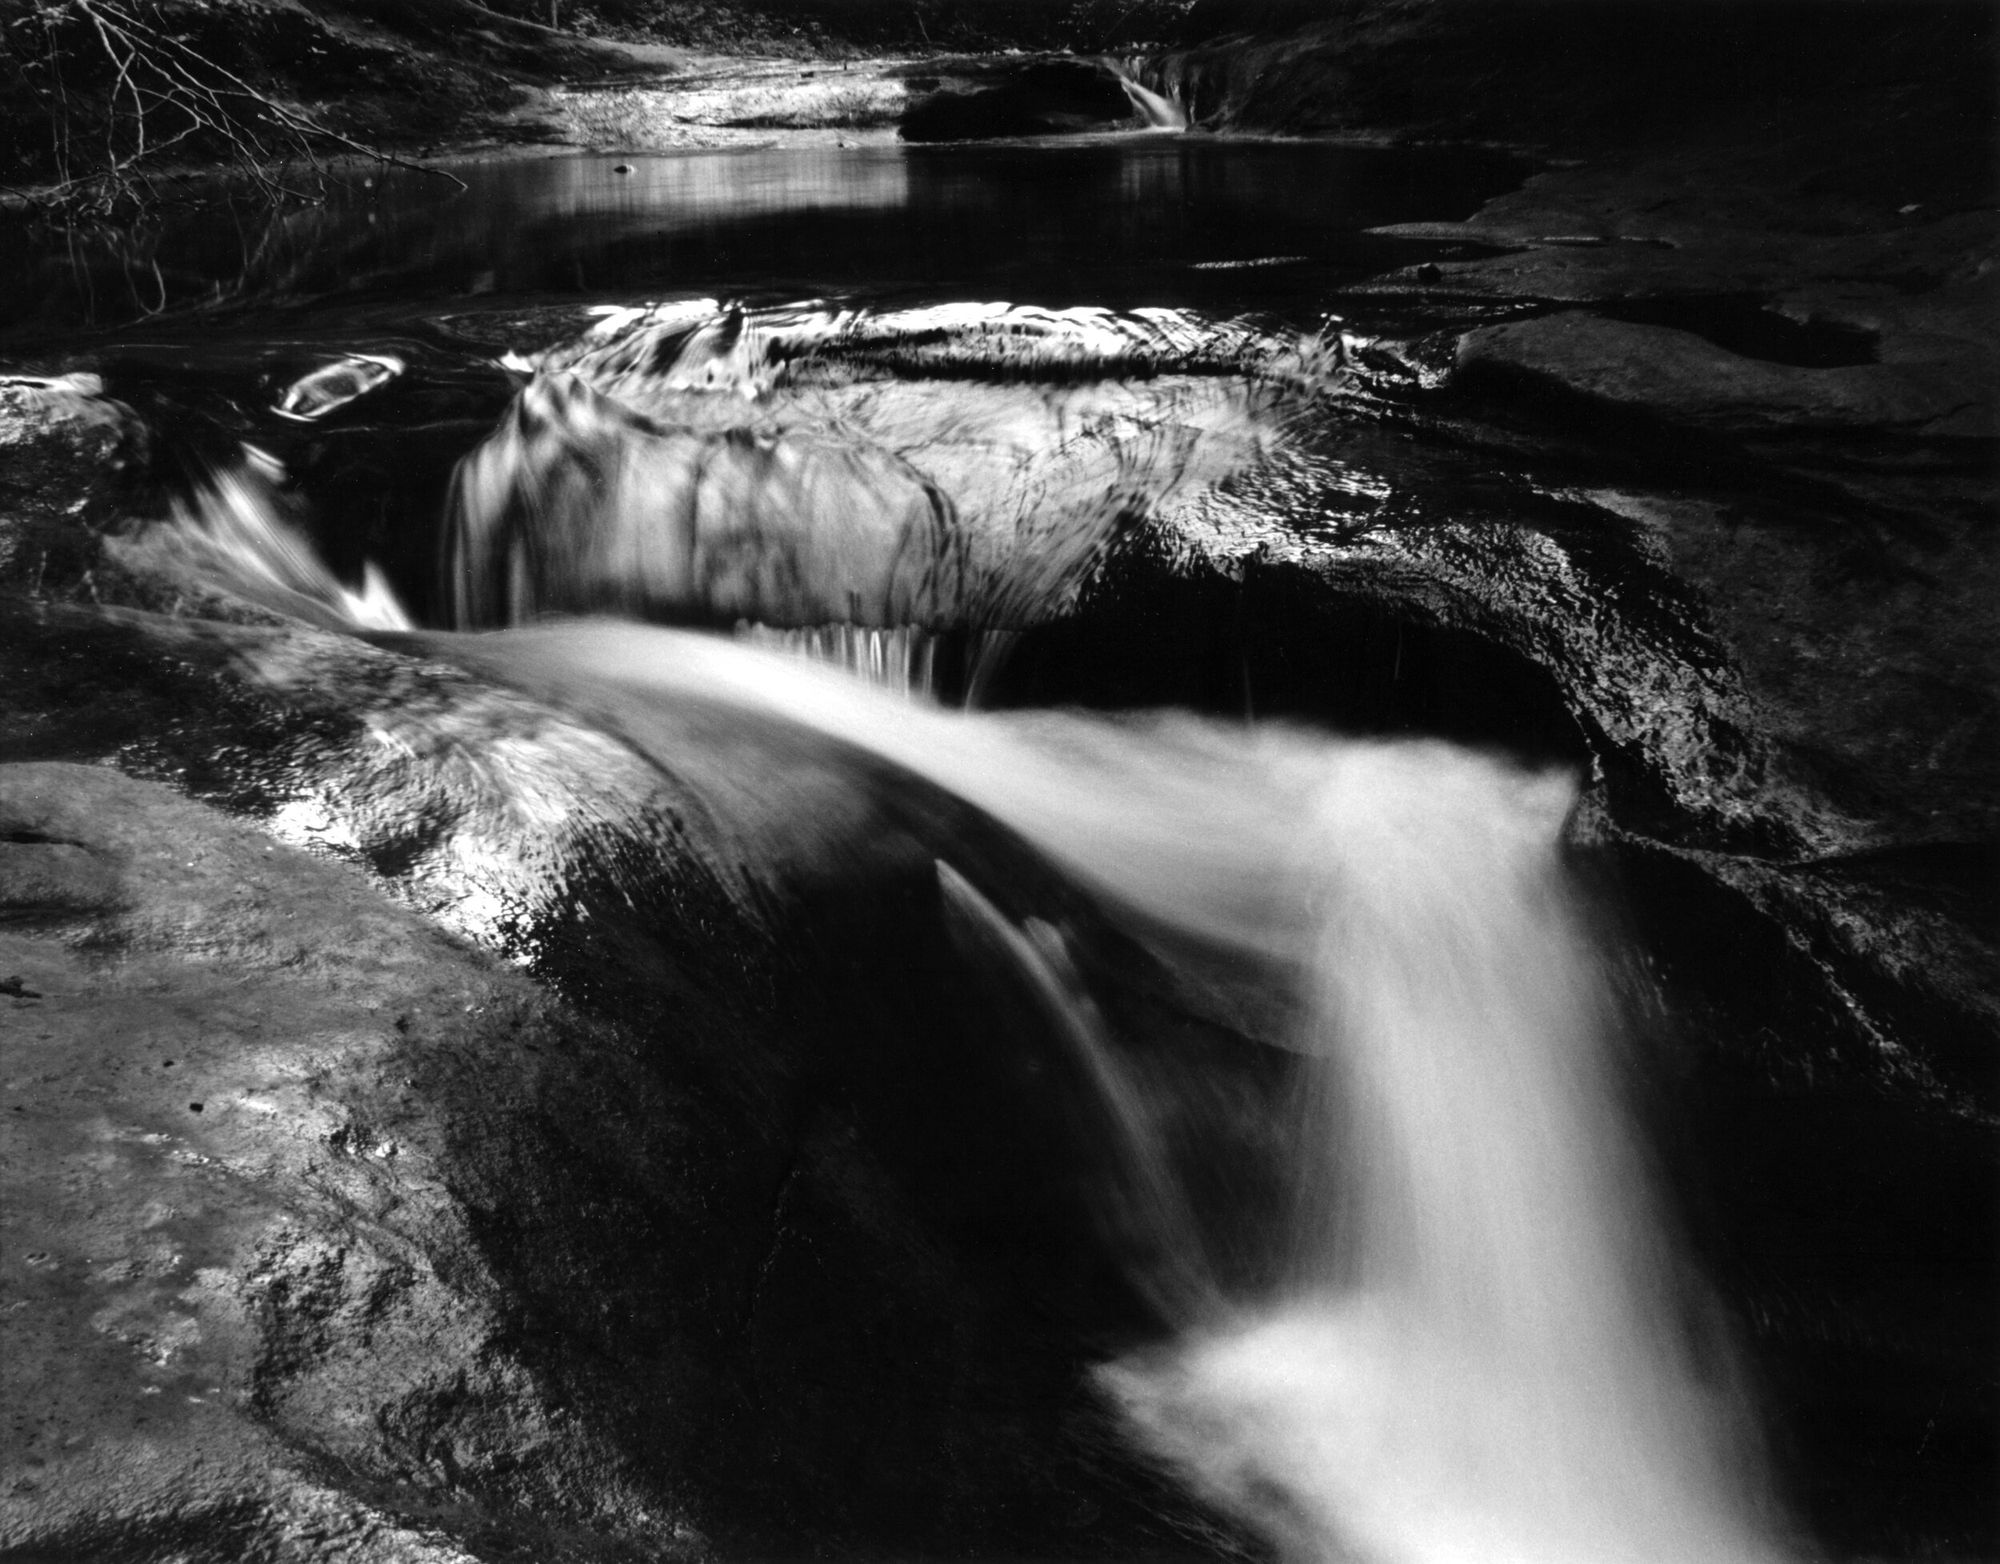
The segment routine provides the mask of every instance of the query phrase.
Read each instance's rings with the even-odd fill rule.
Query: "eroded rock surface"
[[[0,964],[11,976],[5,1066],[8,1510],[4,1544],[42,1557],[148,1557],[174,1539],[192,1557],[458,1559],[466,1556],[444,1531],[498,1526],[524,1540],[594,1523],[667,1557],[696,1552],[699,1541],[670,1493],[632,1474],[546,1372],[524,1360],[512,1306],[474,1236],[480,1198],[452,1157],[452,1127],[429,1107],[456,1075],[466,1110],[505,1117],[532,1101],[538,1049],[615,1049],[508,972],[390,904],[360,877],[170,793],[102,768],[48,763],[0,767]]]
[[[906,949],[932,868],[876,806],[811,771],[771,795],[735,741],[693,732],[690,764],[742,785],[717,816],[613,740],[461,673],[319,632],[13,603],[6,626],[8,731],[31,744],[168,775],[254,809],[318,855],[107,766],[41,761],[0,767],[0,969],[7,977],[6,1099],[9,1545],[56,1557],[149,1557],[171,1541],[192,1558],[658,1558],[787,1547],[829,1536],[851,1546],[1156,1547],[1175,1505],[1119,1457],[1083,1384],[1087,1321],[1115,1321],[1054,1183],[1020,1178],[1035,1124],[991,1123],[996,1050],[929,1048],[965,1004],[914,981],[875,985],[854,957],[870,949],[936,970],[939,953]],[[98,727],[60,720],[81,665],[116,686],[138,659],[156,675]],[[771,921],[850,882],[830,951]],[[588,1004],[579,1010],[437,928],[465,927]],[[430,916],[388,900],[363,864]]]
[[[1469,332],[1460,343],[1457,368],[1460,377],[1511,377],[1526,388],[1560,391],[1618,410],[1641,412],[1697,428],[1754,434],[1870,431],[1921,436],[1987,436],[1993,410],[1985,394],[1997,365],[1974,351],[1956,351],[1948,338],[1928,358],[1907,355],[1890,362],[1824,368],[1783,365],[1734,353],[1690,331],[1568,311]]]

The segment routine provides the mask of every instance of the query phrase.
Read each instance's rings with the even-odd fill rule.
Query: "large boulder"
[[[130,408],[104,396],[101,379],[91,374],[0,376],[0,580],[40,590],[72,586],[97,564],[96,535],[114,518],[146,463],[149,443],[144,427]]]
[[[632,1123],[648,1093],[640,1080],[606,1081],[630,1042],[580,1022],[512,973],[387,901],[360,876],[149,784],[97,767],[33,762],[0,767],[0,888],[11,1013],[6,1086],[9,1335],[6,1547],[100,1558],[152,1556],[170,1544],[195,1557],[464,1559],[447,1533],[498,1528],[523,1540],[593,1529],[671,1557],[700,1551],[685,1503],[614,1448],[523,1335],[519,1308],[478,1239],[500,1190],[453,1155],[457,1139],[500,1131],[531,1182],[560,1177],[547,1119],[559,1110],[657,1137],[666,1127]],[[566,1104],[543,1061],[568,1057],[594,1085]]]
[[[1985,394],[1995,367],[1986,357],[1944,338],[1927,357],[1829,367],[1789,365],[1736,353],[1690,330],[1610,319],[1577,310],[1468,332],[1459,345],[1456,368],[1461,381],[1482,377],[1516,382],[1524,392],[1563,392],[1609,411],[1649,414],[1690,427],[1746,434],[1878,431],[1893,434],[1991,436],[1994,410]]]

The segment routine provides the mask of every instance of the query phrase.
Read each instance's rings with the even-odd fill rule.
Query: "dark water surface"
[[[1362,232],[1396,222],[1459,219],[1524,176],[1521,160],[1485,151],[1363,149],[1312,144],[1127,136],[1024,145],[764,149],[621,158],[605,156],[514,158],[453,166],[462,191],[433,176],[397,170],[351,175],[324,204],[255,220],[216,213],[171,216],[124,253],[35,243],[16,225],[0,225],[0,262],[15,284],[0,301],[0,334],[40,346],[50,331],[133,318],[152,309],[238,316],[297,311],[312,319],[411,323],[443,309],[585,296],[597,302],[692,290],[770,301],[822,293],[994,297],[1045,304],[1309,307],[1330,288],[1438,250]]]
[[[57,247],[0,224],[0,263],[17,284],[0,299],[0,350],[34,369],[92,368],[164,438],[156,442],[169,481],[230,464],[245,439],[279,456],[307,503],[317,544],[346,576],[375,559],[419,617],[432,621],[439,517],[454,464],[488,434],[516,390],[497,358],[574,337],[600,306],[710,295],[760,306],[814,298],[889,309],[969,299],[1059,308],[1181,306],[1222,318],[1247,312],[1310,331],[1336,310],[1362,331],[1457,323],[1353,318],[1340,290],[1379,272],[1467,249],[1369,234],[1379,224],[1461,218],[1522,179],[1530,165],[1506,154],[1130,134],[1003,145],[769,149],[642,156],[517,157],[453,165],[465,190],[414,170],[356,172],[321,204],[239,223],[226,212],[175,214],[122,250]],[[391,385],[307,427],[274,412],[288,385],[347,352],[393,354],[408,367]]]

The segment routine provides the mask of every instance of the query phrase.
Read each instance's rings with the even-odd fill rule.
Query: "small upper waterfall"
[[[578,342],[509,365],[528,378],[499,430],[461,463],[447,527],[447,592],[461,628],[526,623],[545,613],[609,611],[791,627],[1017,627],[1059,614],[1111,545],[1151,512],[1258,462],[1305,401],[1338,384],[1339,344],[1176,311],[1041,310],[994,303],[880,313],[809,306],[748,312],[703,301],[607,314]]]
[[[1189,484],[1215,482],[1282,434],[1281,368],[1024,386],[1004,364],[1095,352],[1099,366],[1191,330],[1185,317],[1032,316],[984,306],[897,323],[819,309],[760,319],[703,305],[635,315],[533,364],[516,409],[460,472],[449,547],[460,623],[517,625],[491,634],[421,633],[424,652],[597,717],[668,773],[681,764],[690,709],[770,732],[863,790],[895,775],[999,821],[1194,991],[1226,977],[1297,1059],[1285,1121],[1270,1127],[1284,1171],[1275,1209],[1242,1215],[1273,1249],[1251,1282],[1207,1263],[1200,1190],[1162,1131],[1171,1094],[1205,1087],[1148,1073],[1142,1038],[1121,1037],[1096,1007],[1088,965],[1059,919],[1005,911],[1021,900],[933,828],[941,916],[968,949],[1012,969],[1096,1096],[1119,1164],[1112,1190],[1138,1285],[1172,1323],[1173,1338],[1100,1371],[1137,1441],[1293,1560],[1419,1564],[1663,1564],[1776,1556],[1740,1401],[1701,1332],[1619,1094],[1614,1007],[1563,859],[1574,781],[1436,742],[1363,742],[1285,726],[952,711],[926,698],[927,628],[1016,625],[1057,610],[1121,524]],[[325,624],[395,629],[394,608],[344,591],[286,523],[269,480],[250,469],[221,481],[144,550],[218,585]],[[524,624],[552,611],[671,608],[712,623],[746,619],[750,640],[600,619]],[[953,358],[979,337],[999,345],[979,378],[952,378]],[[824,663],[865,664],[883,690]]]
[[[1156,92],[1136,79],[1136,62],[1112,60],[1106,62],[1135,109],[1143,116],[1150,127],[1161,130],[1183,131],[1189,128],[1189,117],[1185,106],[1173,96]]]
[[[769,647],[812,661],[847,669],[871,683],[905,695],[931,694],[936,688],[937,639],[929,633],[908,627],[885,629],[845,624],[783,629],[745,621],[736,626],[736,635],[749,643]]]

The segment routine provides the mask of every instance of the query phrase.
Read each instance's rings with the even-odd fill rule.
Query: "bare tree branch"
[[[261,88],[174,28],[162,0],[38,0],[4,29],[15,35],[0,52],[0,93],[16,90],[43,107],[50,125],[45,167],[52,180],[8,187],[17,198],[59,221],[100,222],[159,201],[158,177],[188,172],[174,167],[168,154],[211,160],[245,178],[261,196],[276,201],[311,201],[325,197],[331,157],[349,155],[434,176],[465,188],[457,177],[368,144]],[[86,156],[79,147],[80,133],[99,151]]]

